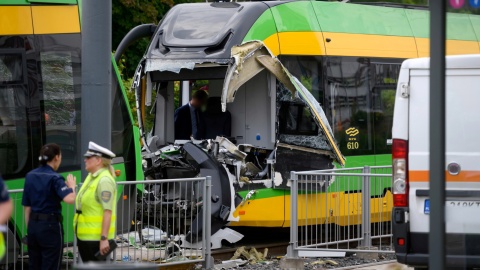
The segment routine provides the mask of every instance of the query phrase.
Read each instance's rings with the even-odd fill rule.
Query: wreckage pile
[[[262,270],[281,269],[281,261],[284,257],[267,257],[268,249],[265,249],[263,253],[259,252],[254,248],[248,249],[244,247],[240,247],[235,253],[231,260],[227,261],[216,261],[215,268],[217,270],[240,269],[249,269]],[[318,269],[316,270],[326,269],[347,268],[354,269],[363,265],[382,262],[395,262],[395,254],[385,254],[379,253],[378,258],[374,259],[365,259],[357,257],[355,253],[343,258],[308,258],[304,259],[304,269]],[[391,268],[394,269],[402,269],[399,265],[399,268]]]
[[[240,267],[247,269],[249,269],[248,266],[254,266],[258,264],[263,265],[268,265],[274,263],[267,259],[268,252],[268,248],[265,248],[263,253],[257,251],[254,247],[249,249],[244,247],[239,247],[236,251],[231,259],[227,261],[223,261],[215,265],[215,269],[223,270],[224,269],[234,269]]]

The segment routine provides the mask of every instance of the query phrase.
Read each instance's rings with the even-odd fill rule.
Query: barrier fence
[[[208,269],[212,268],[210,237],[211,221],[211,200],[204,200],[211,197],[211,177],[194,178],[158,180],[117,182],[118,203],[117,208],[117,233],[116,242],[118,246],[107,259],[107,263],[117,263],[126,264],[140,262],[149,262],[161,265],[194,264],[203,263],[203,267]],[[9,191],[14,207],[6,238],[6,255],[0,263],[0,269],[28,269],[28,248],[26,242],[27,229],[24,219],[24,211],[21,203],[23,190],[19,189]],[[63,204],[64,245],[62,269],[71,269],[82,263],[76,245],[76,238],[73,232],[72,226],[75,210],[73,206]]]
[[[380,166],[376,167],[367,167],[301,172],[291,172],[291,210],[290,243],[287,256],[292,258],[297,257],[314,256],[319,257],[332,255],[340,252],[375,253],[393,253],[391,222],[391,210],[393,206],[393,198],[390,190],[392,185],[391,166]]]
[[[137,202],[133,208],[130,204],[119,204],[117,211],[125,217],[131,217],[117,222],[117,230],[119,246],[115,251],[113,256],[116,261],[128,262],[145,261],[171,265],[176,264],[209,262],[210,254],[210,206],[211,200],[203,200],[211,197],[210,182],[210,177],[205,178],[198,178],[166,180],[155,180],[117,183],[121,199],[131,195],[131,185],[135,186],[138,193]]]

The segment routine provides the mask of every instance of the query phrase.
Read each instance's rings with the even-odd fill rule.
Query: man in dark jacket
[[[189,140],[192,135],[194,139],[201,139],[205,138],[205,126],[202,115],[201,111],[201,107],[205,104],[208,98],[208,94],[202,90],[197,90],[193,95],[191,100],[186,104],[177,109],[174,114],[175,138],[177,140]]]

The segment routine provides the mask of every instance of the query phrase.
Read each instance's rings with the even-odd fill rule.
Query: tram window
[[[113,73],[112,78],[113,95],[112,112],[112,151],[119,157],[124,155],[128,150],[129,144],[133,135],[132,134],[131,129],[132,124],[125,100],[119,82],[115,73]]]
[[[22,58],[22,53],[9,53],[8,54],[6,50],[0,57],[0,84],[4,85],[11,84],[9,85],[16,84],[22,84],[24,81],[24,77],[25,75],[23,71],[24,65]]]
[[[373,84],[372,91],[372,109],[374,113],[375,146],[376,154],[391,154],[391,146],[387,144],[387,140],[392,138],[391,129],[392,131],[393,117],[393,113],[396,89],[400,67],[400,63],[397,59],[397,63],[390,61],[386,61],[382,62],[378,61],[372,61],[372,78]]]
[[[332,56],[327,57],[301,56],[280,56],[281,61],[290,72],[299,79],[306,88],[313,94],[324,110],[343,154],[348,156],[355,155],[385,154],[391,152],[391,147],[386,144],[387,139],[391,139],[392,116],[394,99],[394,93],[402,59],[372,58],[367,58]]]
[[[12,50],[6,49],[2,49],[2,44],[0,44],[0,173],[7,179],[21,176],[26,167],[28,158],[28,135],[26,111],[26,103],[25,66],[25,61],[23,53],[12,53]]]
[[[215,38],[218,34],[225,26],[225,24],[220,22],[226,22],[233,17],[238,10],[237,8],[220,8],[215,11],[215,16],[206,16],[204,15],[211,11],[211,7],[198,6],[194,9],[190,10],[185,9],[180,13],[176,19],[171,32],[166,33],[177,39],[183,40],[210,39]]]
[[[327,57],[324,63],[324,74],[326,113],[334,132],[335,137],[338,141],[341,150],[344,155],[370,155],[375,153],[374,142],[374,118],[371,107],[371,95],[370,60],[367,58],[345,57]]]
[[[280,121],[280,134],[299,135],[313,135],[313,136],[318,134],[318,128],[308,107],[301,104],[289,102],[282,102],[280,109],[279,119]]]
[[[280,59],[284,65],[293,75],[299,79],[306,89],[308,89],[311,93],[317,100],[321,104],[323,104],[324,95],[323,86],[321,82],[322,74],[322,57],[296,56],[280,56]]]
[[[41,62],[41,70],[43,86],[44,115],[46,130],[46,143],[57,143],[62,148],[62,167],[78,165],[77,148],[78,144],[77,131],[77,119],[79,116],[76,107],[74,85],[74,76],[73,63],[74,59],[70,52],[43,52],[40,54]]]

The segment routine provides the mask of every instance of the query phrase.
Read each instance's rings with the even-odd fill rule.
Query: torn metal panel
[[[265,46],[262,41],[250,41],[238,46],[232,47],[232,52],[233,64],[229,65],[222,93],[222,110],[225,111],[227,102],[233,102],[237,89],[265,68],[275,76],[294,96],[299,98],[310,110],[318,126],[324,135],[327,143],[333,153],[336,161],[342,165],[345,165],[345,159],[341,153],[334,139],[333,133],[324,112],[320,105],[311,94],[281,63]],[[326,149],[313,140],[307,140],[310,147],[317,146],[316,148]]]
[[[277,188],[279,186],[283,183],[283,179],[282,176],[280,172],[275,172],[274,175],[274,184]]]
[[[247,43],[244,47],[240,47],[234,46],[232,49],[232,57],[235,62],[228,67],[221,98],[222,104],[222,111],[225,112],[226,110],[226,102],[233,102],[236,93],[240,86],[241,86],[263,70],[266,68],[260,63],[256,61],[246,61],[250,58],[254,60],[256,56],[260,56],[265,53],[255,48],[257,48],[254,43]]]
[[[168,60],[153,58],[151,58],[146,60],[145,72],[156,71],[168,71],[176,73],[179,73],[181,69],[186,69],[193,70],[195,66],[196,63],[191,61],[179,60]]]
[[[269,56],[265,55],[257,57],[257,61],[258,61],[270,71],[286,88],[290,90],[293,95],[295,94],[295,86],[291,83],[290,79],[289,74],[286,73],[286,70],[282,65],[277,58],[273,58]]]

